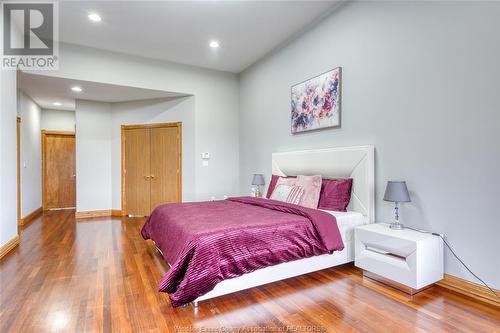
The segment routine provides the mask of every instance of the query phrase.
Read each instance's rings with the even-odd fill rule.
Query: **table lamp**
[[[256,185],[257,186],[256,190],[255,195],[260,198],[261,196],[260,186],[265,184],[264,178],[262,174],[254,174],[253,176],[252,185]]]
[[[383,200],[386,201],[395,203],[395,220],[390,226],[391,229],[400,230],[404,229],[403,224],[399,223],[399,209],[398,204],[401,202],[409,202],[411,201],[405,181],[388,181],[387,184]]]

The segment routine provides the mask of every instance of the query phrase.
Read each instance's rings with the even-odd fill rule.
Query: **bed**
[[[142,234],[144,238],[153,240],[162,255],[171,268],[160,282],[160,291],[168,292],[174,307],[191,302],[198,307],[198,302],[265,284],[347,263],[354,260],[354,227],[374,222],[374,146],[358,146],[278,153],[272,154],[272,173],[279,176],[309,175],[320,174],[325,178],[353,178],[351,199],[346,212],[328,211],[301,207],[272,200],[252,198],[231,198],[226,201],[167,205],[155,210],[143,228]],[[192,234],[204,235],[192,238]]]

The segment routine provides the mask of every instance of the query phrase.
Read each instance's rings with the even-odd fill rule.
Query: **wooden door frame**
[[[125,137],[125,131],[132,129],[147,129],[158,128],[177,127],[179,135],[177,142],[178,144],[178,167],[179,171],[178,176],[178,201],[182,203],[182,122],[175,122],[171,123],[142,124],[132,125],[122,125],[121,128],[121,203],[122,215],[126,215],[126,160]]]
[[[21,140],[21,117],[17,116],[16,119],[16,131],[17,153],[17,216],[18,226],[22,226],[22,217],[21,208],[22,210],[21,201],[22,197],[21,190],[21,146],[20,148]]]
[[[46,136],[49,135],[67,136],[76,138],[76,133],[71,131],[66,131],[46,130],[41,130],[42,162],[42,208],[44,212],[46,209],[45,183],[46,182],[45,178],[46,170]],[[75,184],[75,199],[76,197],[76,182]],[[75,166],[76,169],[76,163]]]

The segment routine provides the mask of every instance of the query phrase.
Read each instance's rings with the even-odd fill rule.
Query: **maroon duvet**
[[[153,240],[171,267],[160,281],[159,291],[168,292],[173,306],[179,306],[192,301],[213,289],[217,283],[225,279],[233,278],[260,268],[343,249],[343,244],[334,216],[321,211],[273,200],[248,197],[240,197],[220,201],[174,204],[163,205],[155,209],[141,231],[143,238]]]

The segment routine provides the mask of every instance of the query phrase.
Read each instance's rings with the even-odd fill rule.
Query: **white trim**
[[[345,147],[278,153],[272,154],[272,166],[273,174],[284,176],[288,175],[309,174],[320,174],[325,178],[353,178],[353,193],[349,209],[362,213],[365,217],[365,223],[373,223],[375,214],[374,209],[374,146],[368,146]],[[266,284],[351,262],[354,260],[354,239],[344,239],[345,246],[344,250],[328,254],[297,260],[263,268],[238,277],[222,281],[211,291],[197,298],[194,302],[195,306],[200,301],[209,299]]]

